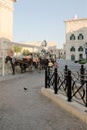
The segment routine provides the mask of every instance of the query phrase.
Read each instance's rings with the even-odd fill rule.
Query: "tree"
[[[28,49],[24,49],[23,51],[23,55],[26,56],[30,54],[30,51]]]
[[[22,48],[21,46],[16,46],[15,44],[14,48],[14,52],[17,53],[21,52]]]

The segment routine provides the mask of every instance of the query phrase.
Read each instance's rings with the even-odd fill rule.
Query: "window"
[[[79,59],[82,60],[83,58],[83,54],[79,54]]]
[[[75,55],[71,55],[71,61],[75,61]]]
[[[73,47],[71,47],[70,51],[75,51],[75,48]]]
[[[72,34],[71,33],[70,40],[75,40],[75,36],[76,35]]]
[[[78,37],[78,40],[80,40],[84,39],[84,36],[80,33]]]
[[[83,51],[83,47],[81,45],[78,49],[78,51]]]

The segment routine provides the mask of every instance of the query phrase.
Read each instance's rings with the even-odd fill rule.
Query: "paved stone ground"
[[[11,80],[5,80],[0,81],[0,130],[87,130],[87,125],[85,124],[81,121],[55,104],[47,98],[42,95],[41,94],[41,89],[44,85],[44,74],[42,73],[32,72],[34,73],[27,73],[12,77],[11,75]],[[24,91],[23,87],[27,87],[28,88],[27,91]]]

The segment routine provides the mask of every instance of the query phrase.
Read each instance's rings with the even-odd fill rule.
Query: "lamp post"
[[[87,43],[84,44],[84,45],[86,57],[86,62],[87,60]]]

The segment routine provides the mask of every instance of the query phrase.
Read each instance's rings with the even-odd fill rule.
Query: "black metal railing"
[[[66,96],[67,96],[67,99],[70,103],[73,100],[77,101],[82,104],[85,104],[86,108],[87,106],[87,75],[86,70],[82,64],[80,68],[81,69],[77,72],[75,72],[75,73],[70,70],[69,70],[67,65],[66,64],[63,72],[58,71],[58,68],[53,68],[49,67],[45,68],[45,88],[49,88],[49,87],[54,89],[54,93],[57,94],[61,92]]]

